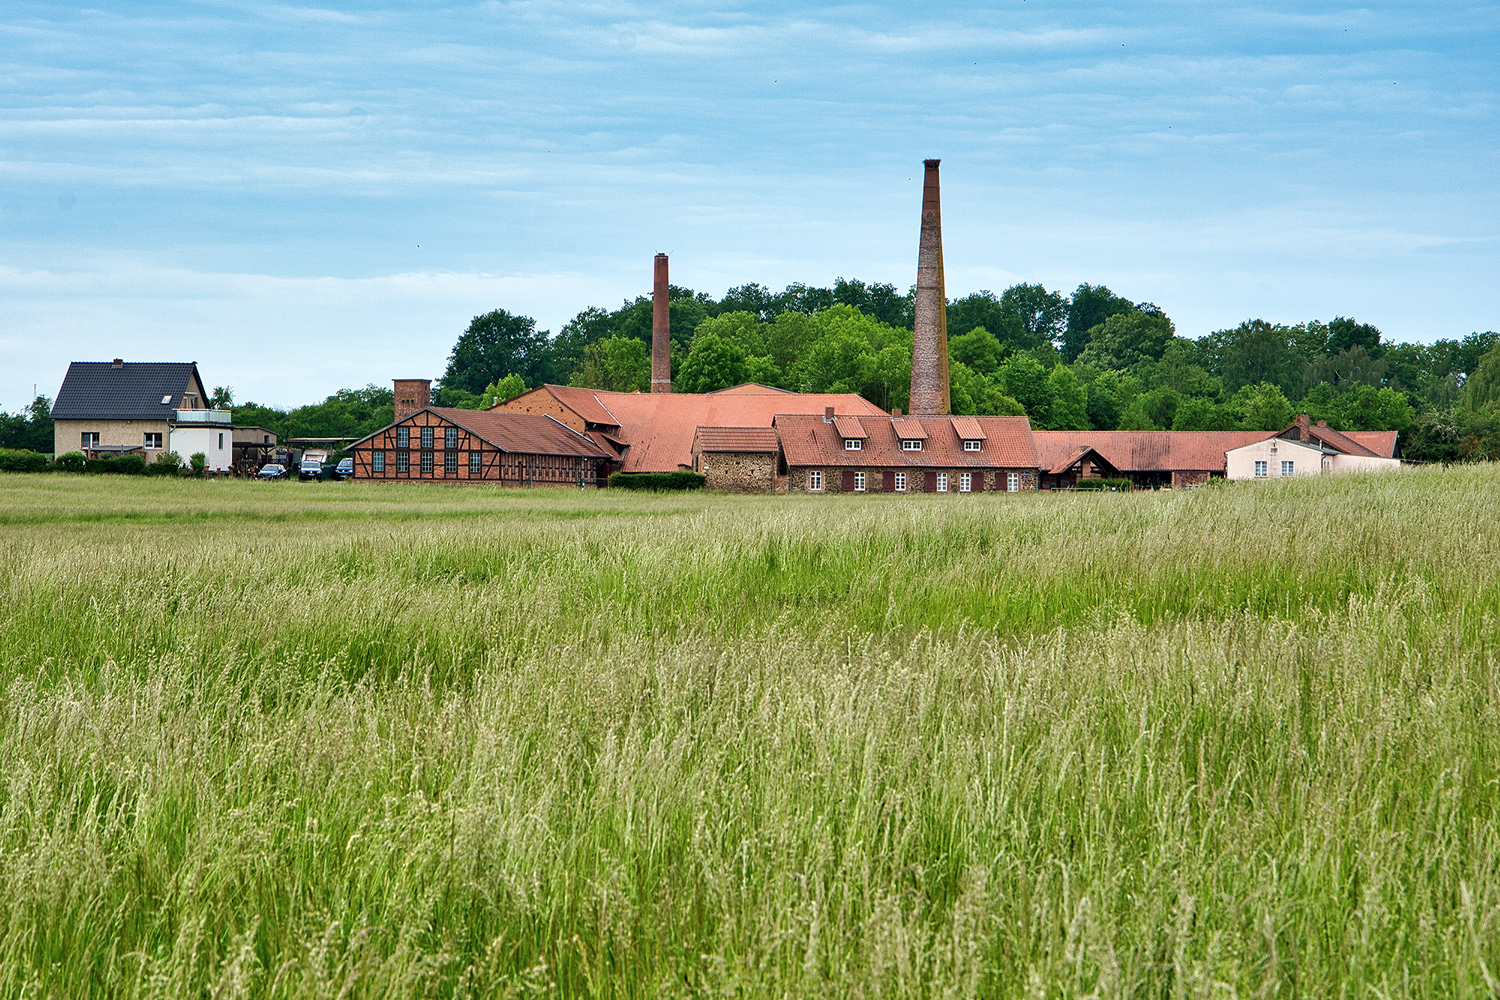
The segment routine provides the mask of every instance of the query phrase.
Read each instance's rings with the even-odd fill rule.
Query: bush
[[[123,455],[112,460],[104,471],[115,474],[130,475],[145,475],[147,464],[142,456],[136,455]]]
[[[675,471],[658,473],[637,473],[629,474],[618,472],[611,475],[608,480],[609,487],[630,490],[661,491],[675,491],[698,490],[704,487],[706,480],[704,475],[688,471]]]
[[[85,458],[81,452],[75,451],[58,455],[49,466],[54,471],[76,473],[84,473],[86,465]]]
[[[1082,490],[1119,492],[1129,492],[1132,488],[1131,480],[1124,478],[1087,478],[1078,480],[1075,488]]]
[[[96,454],[85,461],[85,471],[94,474],[105,473],[109,472],[117,456],[113,453],[105,452]]]
[[[0,471],[15,472],[41,472],[46,470],[47,464],[47,457],[40,453],[28,450],[0,448]]]
[[[201,452],[197,452],[192,454],[189,460],[191,469],[191,476],[198,478],[204,478],[206,467],[206,454]]]
[[[180,472],[182,463],[180,455],[174,451],[164,451],[157,454],[154,461],[146,469],[146,474],[154,476],[171,476],[176,475]]]

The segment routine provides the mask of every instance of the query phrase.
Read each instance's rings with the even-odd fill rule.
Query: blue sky
[[[763,4],[745,10],[709,2],[369,4],[322,8],[240,2],[111,4],[87,10],[9,0],[0,24],[0,409],[19,410],[36,386],[53,395],[70,359],[197,360],[208,383],[233,385],[238,399],[293,406],[347,386],[441,374],[451,345],[473,315],[502,306],[554,330],[581,309],[649,292],[652,254],[671,254],[673,281],[718,295],[740,282],[827,284],[840,275],[909,286],[915,275],[922,158],[942,157],[947,286],[951,295],[1027,280],[1068,291],[1084,280],[1163,307],[1188,337],[1257,317],[1289,322],[1351,314],[1404,341],[1500,328],[1500,7],[1493,3],[1216,5],[1199,3]]]

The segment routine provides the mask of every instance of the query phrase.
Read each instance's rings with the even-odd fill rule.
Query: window
[[[434,445],[434,429],[430,426],[425,426],[420,429],[420,435],[421,447],[424,449],[431,449]]]
[[[81,435],[81,447],[86,450],[99,446],[100,436],[98,432],[83,432]]]
[[[405,426],[396,428],[396,448],[401,449],[408,448],[410,443],[410,428]]]
[[[482,473],[482,452],[476,451],[470,451],[468,458],[469,472],[470,476],[480,476]]]
[[[429,450],[423,450],[420,456],[420,471],[422,475],[431,475],[434,467],[434,461],[433,452]]]
[[[218,435],[218,442],[217,446],[220,451],[224,448],[224,436],[221,431]]]
[[[458,446],[458,429],[452,426],[445,428],[445,447],[449,449],[456,449]]]
[[[845,450],[852,452],[862,450],[862,439],[850,438],[844,441]]]
[[[144,448],[158,449],[162,447],[162,434],[159,432],[148,432],[144,434]]]
[[[1281,463],[1281,477],[1290,477],[1294,475],[1294,460],[1283,460]]]
[[[980,452],[982,447],[982,442],[979,440],[965,440],[963,443],[963,448],[965,452]]]
[[[855,476],[854,491],[861,492],[866,490],[866,472],[856,472]]]
[[[823,488],[823,474],[821,470],[811,470],[808,475],[808,491],[821,491]]]
[[[384,474],[385,470],[386,452],[383,450],[374,450],[371,454],[371,464],[372,472]]]
[[[396,457],[396,470],[398,474],[409,474],[409,451],[403,450],[398,450]]]
[[[454,450],[445,450],[445,475],[456,475],[458,468],[458,453]]]
[[[902,439],[902,451],[918,452],[922,451],[922,443],[921,439]]]
[[[1254,462],[1254,478],[1266,478],[1268,475],[1268,461],[1258,460]]]
[[[1007,491],[1013,493],[1019,491],[1019,474],[1012,472],[1007,475]]]
[[[972,486],[972,475],[968,472],[960,474],[959,480],[959,492],[963,493],[967,493],[971,492]]]
[[[947,492],[949,477],[947,473],[937,473],[936,492]]]

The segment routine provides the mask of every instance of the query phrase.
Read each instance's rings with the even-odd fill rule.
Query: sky
[[[0,410],[19,411],[36,391],[54,396],[70,360],[191,360],[239,400],[294,407],[346,387],[441,375],[454,342],[473,316],[502,307],[555,331],[580,310],[649,294],[653,254],[670,254],[672,281],[716,296],[741,283],[827,285],[840,276],[909,287],[915,278],[923,158],[941,158],[947,292],[952,297],[1027,281],[1068,292],[1085,281],[1163,308],[1188,338],[1257,318],[1289,323],[1347,315],[1379,326],[1387,340],[1426,341],[1500,327],[1500,6],[1495,3],[1265,4],[1056,2],[797,4],[491,2],[301,6],[252,2],[110,3],[91,8],[8,0],[0,14]]]

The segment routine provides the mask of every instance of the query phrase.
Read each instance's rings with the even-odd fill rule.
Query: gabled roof
[[[908,416],[897,419],[861,418],[868,435],[860,452],[847,452],[836,427],[824,422],[821,416],[782,414],[774,419],[788,466],[867,466],[951,468],[1038,468],[1038,459],[1027,417],[975,417],[984,433],[984,444],[980,452],[966,452],[950,416]],[[914,426],[924,433],[922,451],[903,451],[895,426],[902,425],[908,439]]]
[[[1274,432],[1260,431],[1064,431],[1038,430],[1034,434],[1042,466],[1049,469],[1069,466],[1084,448],[1091,447],[1107,462],[1121,472],[1224,471],[1226,464],[1225,451],[1272,437]]]
[[[624,442],[623,467],[624,472],[672,471],[692,465],[692,442],[698,427],[771,427],[776,414],[789,413],[817,414],[820,422],[826,407],[833,406],[836,413],[886,417],[885,412],[856,394],[822,394],[779,392],[694,394],[678,393],[622,393],[548,385],[543,389],[588,422],[613,426],[610,437]],[[524,405],[529,393],[488,412],[501,412]]]
[[[183,393],[198,393],[200,405],[207,405],[207,396],[194,362],[122,362],[119,367],[107,362],[71,362],[51,412],[54,419],[83,419],[170,420],[175,409],[181,406]]]
[[[858,418],[853,416],[836,416],[833,422],[835,430],[845,439],[865,439],[868,435]]]
[[[1049,468],[1045,470],[1049,475],[1060,475],[1066,472],[1073,466],[1081,461],[1091,458],[1096,461],[1113,468],[1113,464],[1091,446],[1083,446],[1078,452],[1070,457],[1061,458]]]
[[[898,439],[907,439],[924,440],[929,436],[921,420],[912,416],[891,418],[891,427]]]
[[[548,415],[435,407],[427,407],[357,441],[351,447],[357,446],[392,428],[411,421],[421,413],[429,412],[473,434],[502,451],[514,453],[574,456],[593,459],[614,458],[611,454],[589,437],[575,431]]]
[[[982,426],[974,416],[952,416],[951,420],[955,431],[962,440],[984,440],[985,436]]]
[[[697,449],[702,452],[775,453],[780,449],[775,429],[762,427],[700,427],[696,429]]]
[[[1394,458],[1398,435],[1398,431],[1344,431],[1343,436],[1358,443],[1379,457]]]
[[[1325,426],[1313,426],[1308,429],[1313,437],[1331,449],[1345,454],[1358,455],[1368,457],[1379,457],[1373,450],[1349,436]]]
[[[710,392],[708,395],[737,394],[743,395],[756,394],[790,394],[789,390],[779,388],[758,383],[749,382]]]

